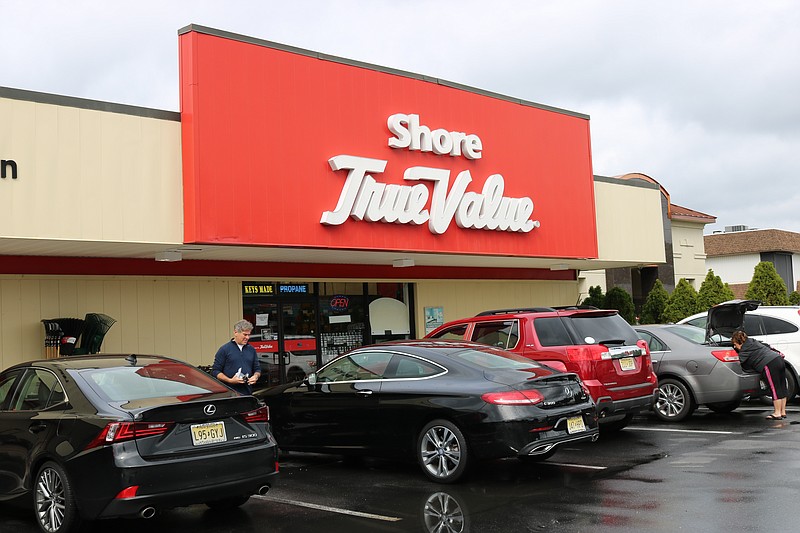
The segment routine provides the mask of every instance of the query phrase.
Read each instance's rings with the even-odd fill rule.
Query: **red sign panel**
[[[366,66],[358,66],[251,39],[217,35],[205,28],[191,28],[180,36],[185,242],[196,243],[407,251],[535,257],[596,258],[597,248],[588,117],[528,105]]]

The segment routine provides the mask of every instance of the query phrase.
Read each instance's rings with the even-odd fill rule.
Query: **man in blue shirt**
[[[233,326],[233,338],[219,348],[215,356],[211,374],[234,390],[244,395],[249,395],[252,391],[251,386],[256,383],[261,373],[260,363],[256,351],[249,343],[249,338],[253,328],[253,324],[246,320],[240,320]]]

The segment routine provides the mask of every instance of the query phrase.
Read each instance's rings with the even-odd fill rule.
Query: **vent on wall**
[[[725,226],[725,232],[727,233],[732,232],[736,232],[745,231],[749,229],[749,227],[745,225],[736,225],[732,226]]]

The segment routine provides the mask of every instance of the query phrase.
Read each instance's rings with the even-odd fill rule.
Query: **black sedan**
[[[0,501],[31,502],[41,530],[56,533],[80,530],[82,521],[115,517],[152,517],[158,509],[203,503],[213,508],[229,509],[243,504],[253,493],[266,493],[278,472],[276,443],[268,427],[268,408],[252,396],[240,396],[195,367],[173,359],[155,356],[95,355],[28,362],[14,366],[0,374]]]
[[[543,459],[555,453],[556,447],[567,442],[598,439],[598,429],[595,405],[577,376],[571,373],[564,373],[512,353],[485,345],[452,341],[398,341],[360,348],[330,362],[301,382],[254,392],[270,406],[274,433],[282,449],[351,455],[385,455],[416,458],[424,473],[434,482],[451,483],[462,477],[472,459],[511,457]]]

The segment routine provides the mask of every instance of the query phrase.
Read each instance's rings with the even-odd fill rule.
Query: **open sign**
[[[331,309],[338,312],[345,311],[349,308],[349,297],[342,295],[337,295],[332,297],[329,304]]]

